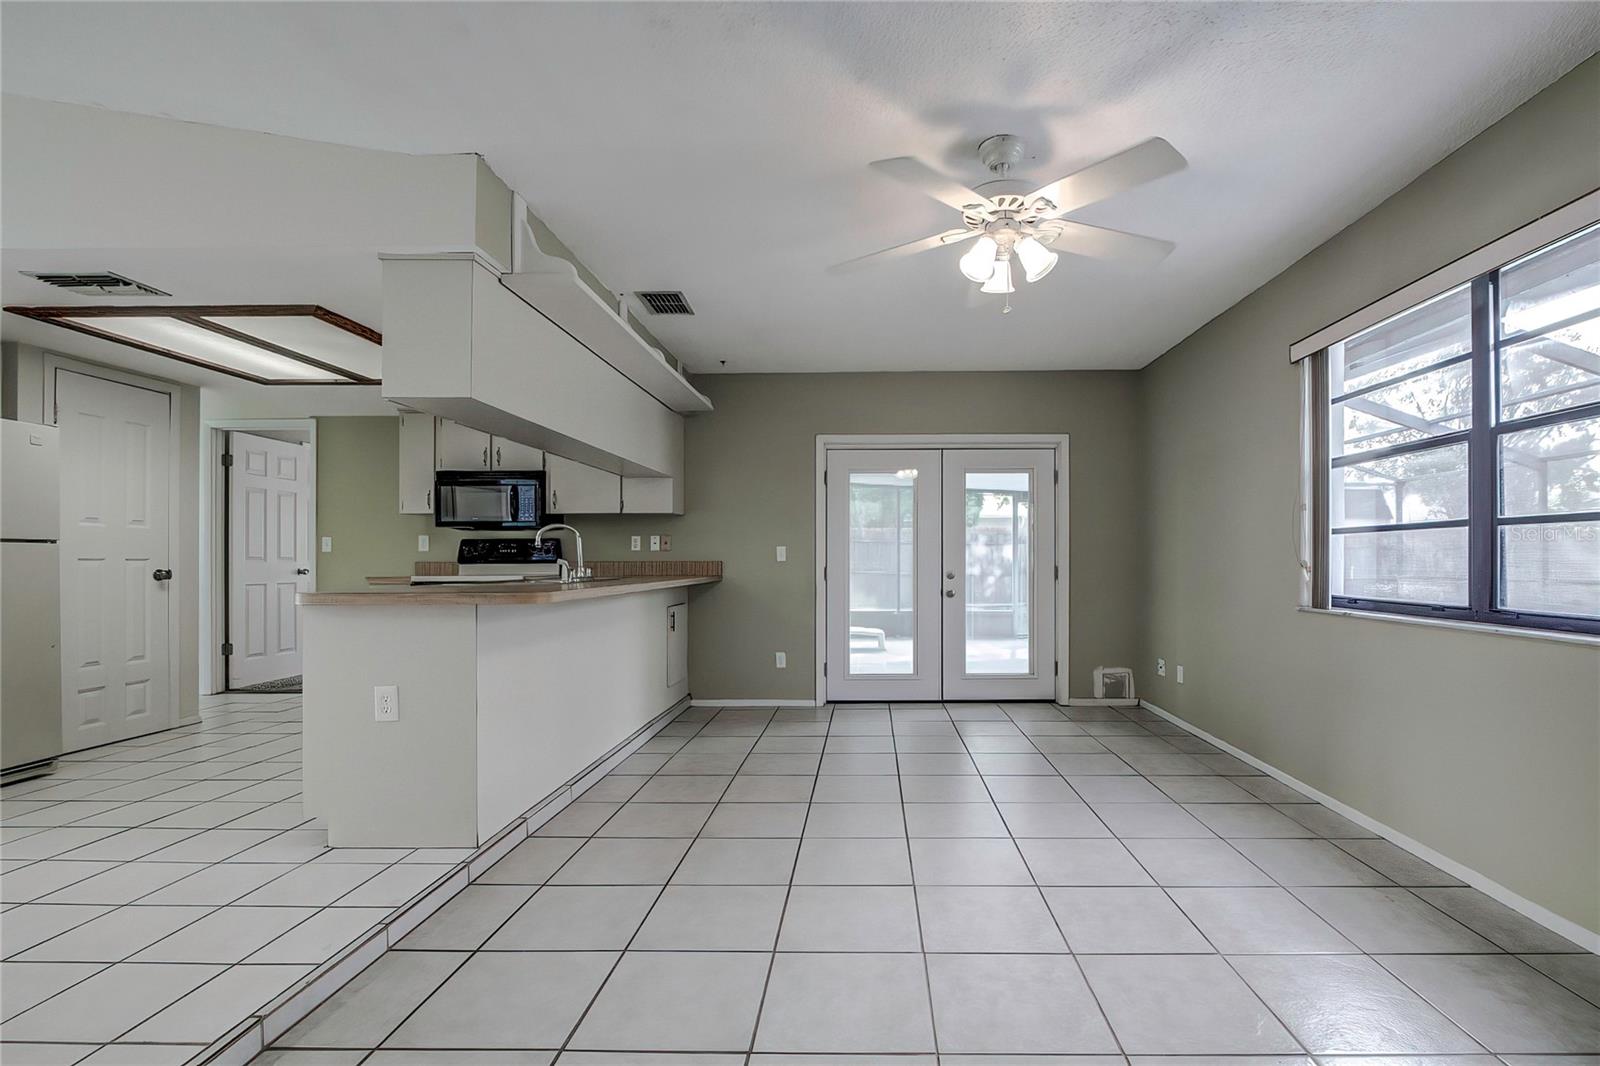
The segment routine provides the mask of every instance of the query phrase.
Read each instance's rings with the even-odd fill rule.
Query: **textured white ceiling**
[[[424,153],[478,151],[607,283],[621,289],[682,288],[698,315],[648,324],[696,372],[829,370],[1123,368],[1142,366],[1600,48],[1600,5],[1589,3],[756,4],[5,3],[0,83],[8,92],[377,148]],[[1138,270],[1067,257],[1049,277],[1014,296],[1015,312],[1001,318],[998,298],[971,299],[948,248],[843,278],[822,273],[825,265],[956,225],[955,213],[866,170],[871,159],[911,153],[968,183],[984,180],[973,147],[992,132],[1018,133],[1030,146],[1021,176],[1041,183],[1156,134],[1188,156],[1191,169],[1073,216],[1174,241],[1178,250],[1156,270]]]

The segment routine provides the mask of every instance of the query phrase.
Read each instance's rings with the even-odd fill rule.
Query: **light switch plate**
[[[1184,667],[1181,665],[1176,665],[1176,681],[1179,685],[1184,683]]]
[[[649,550],[653,552],[661,551],[661,537],[658,535],[650,535]]]
[[[641,550],[641,536],[637,535],[630,536],[630,550],[637,552]]]
[[[417,542],[417,549],[421,552],[429,552],[430,539],[428,535],[418,535]]]
[[[399,715],[397,686],[391,685],[375,686],[373,691],[374,705],[374,720],[381,722],[392,722],[398,720]]]
[[[787,665],[787,660],[786,653],[782,651],[775,652],[775,664],[777,669],[785,669]]]
[[[776,546],[776,562],[785,562],[787,558],[787,551],[786,546],[782,545]]]
[[[333,549],[333,538],[325,536],[321,538],[321,553],[331,553]]]
[[[671,539],[670,535],[662,535],[660,539],[661,549],[663,551],[671,551]]]

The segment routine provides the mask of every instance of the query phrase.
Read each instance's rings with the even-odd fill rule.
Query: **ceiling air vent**
[[[681,291],[653,291],[651,292],[639,292],[635,294],[651,315],[693,315],[694,312]]]
[[[23,274],[51,286],[90,296],[167,296],[171,294],[112,272],[69,273],[65,272],[38,272],[22,271]]]

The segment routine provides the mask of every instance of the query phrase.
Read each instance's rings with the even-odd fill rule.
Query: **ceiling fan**
[[[1060,258],[1052,247],[1077,255],[1142,264],[1158,262],[1174,249],[1170,242],[1068,220],[1064,215],[1185,167],[1187,161],[1166,140],[1155,137],[1027,193],[1023,184],[1009,179],[1010,170],[1022,159],[1025,146],[1019,138],[1004,133],[986,138],[978,147],[979,160],[998,178],[972,189],[946,177],[911,156],[886,159],[868,164],[875,170],[911,186],[961,212],[963,226],[830,266],[829,272],[847,272],[873,263],[977,238],[975,245],[958,261],[962,273],[986,293],[1009,294],[1015,291],[1013,260],[1028,283],[1042,279]]]

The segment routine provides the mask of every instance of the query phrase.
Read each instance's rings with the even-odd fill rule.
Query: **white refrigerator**
[[[59,441],[56,427],[0,419],[0,783],[10,783],[48,773],[63,750],[60,651],[59,490]]]

